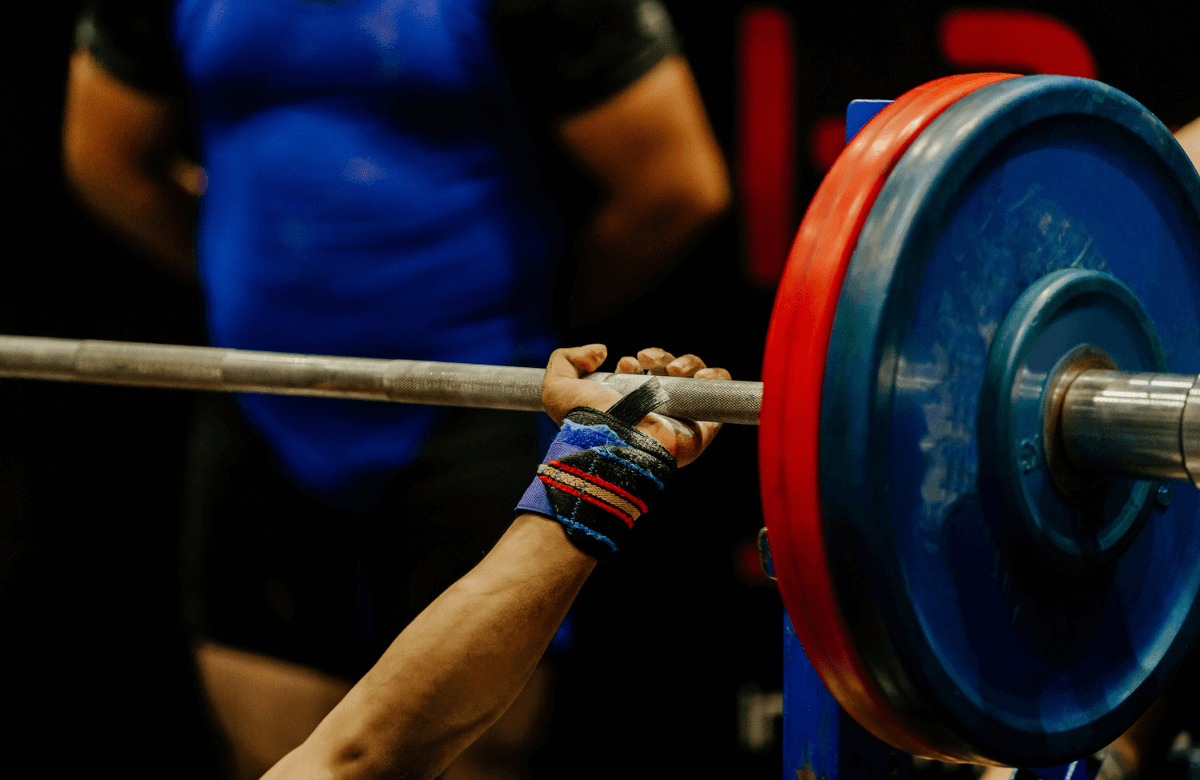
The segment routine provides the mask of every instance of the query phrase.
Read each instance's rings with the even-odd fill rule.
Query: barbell
[[[293,354],[207,347],[0,335],[0,377],[229,392],[267,393],[521,411],[540,411],[543,369],[424,361]],[[1111,370],[1116,363],[1088,364],[1088,370],[1071,372],[1069,386],[1064,385],[1059,424],[1045,439],[1071,451],[1070,462],[1086,464],[1091,470],[1200,482],[1200,377],[1189,375],[1145,375]],[[668,399],[657,410],[664,415],[722,423],[758,425],[762,399],[762,382],[657,377]],[[649,378],[644,375],[595,372],[584,377],[626,395]],[[1099,353],[1091,349],[1084,357],[1096,362]],[[1158,389],[1152,397],[1141,385]],[[1122,403],[1110,406],[1105,403],[1119,397]],[[1140,395],[1147,399],[1139,403],[1129,400]]]
[[[1160,695],[1200,628],[1200,492],[1172,485],[1200,477],[1200,384],[1200,291],[1200,177],[1166,128],[1135,100],[1099,82],[1063,77],[973,74],[934,81],[901,96],[869,122],[833,165],[806,212],[781,281],[770,324],[761,384],[662,378],[669,415],[759,425],[760,470],[765,518],[780,592],[805,653],[840,704],[871,732],[913,755],[1027,767],[1061,764],[1095,751],[1123,732]],[[231,391],[282,393],[512,409],[540,409],[541,370],[530,369],[0,336],[0,376]],[[590,377],[625,394],[645,378],[598,373]]]

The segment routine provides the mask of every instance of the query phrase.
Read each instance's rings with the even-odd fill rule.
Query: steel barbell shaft
[[[30,337],[0,336],[0,377],[17,377],[104,384],[363,399],[418,404],[533,411],[541,410],[542,369],[418,361],[302,355],[202,347]],[[658,410],[667,415],[718,422],[757,425],[763,385],[757,382],[701,380],[660,377],[671,399]],[[588,377],[624,395],[642,383],[647,377],[599,372]]]
[[[30,337],[0,336],[0,376],[107,384],[362,399],[405,403],[532,411],[541,410],[542,369],[419,361],[304,355],[202,347]],[[1200,388],[1194,375],[1148,374],[1095,370],[1082,373],[1064,395],[1062,433],[1067,456],[1080,467],[1200,483]],[[661,411],[674,416],[738,424],[757,424],[762,392],[761,382],[694,380],[661,377],[671,398]],[[624,395],[644,381],[646,377],[599,372],[589,377]]]

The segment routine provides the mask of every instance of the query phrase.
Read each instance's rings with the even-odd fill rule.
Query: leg
[[[324,717],[350,689],[352,683],[307,667],[219,644],[203,642],[195,647],[196,662],[215,718],[228,743],[235,775],[240,780],[255,780],[304,740]]]

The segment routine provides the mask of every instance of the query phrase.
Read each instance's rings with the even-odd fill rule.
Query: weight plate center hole
[[[1042,447],[1046,467],[1054,486],[1068,502],[1077,505],[1100,502],[1112,486],[1113,479],[1110,474],[1072,463],[1063,441],[1062,420],[1063,404],[1070,385],[1084,372],[1091,370],[1120,370],[1117,362],[1103,349],[1095,345],[1085,344],[1077,347],[1064,356],[1047,382],[1043,397],[1042,416]]]

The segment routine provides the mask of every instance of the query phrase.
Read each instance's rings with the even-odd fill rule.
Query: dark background
[[[127,775],[214,776],[217,763],[178,620],[177,554],[183,438],[193,398],[183,392],[72,386],[9,380],[0,384],[4,436],[0,457],[0,695],[10,724],[0,737],[9,754],[35,756],[53,774],[109,768]],[[668,504],[638,528],[637,543],[599,569],[576,606],[576,646],[559,659],[558,696],[549,737],[533,763],[540,777],[712,776],[723,770],[745,777],[779,777],[779,742],[752,751],[739,742],[738,691],[777,691],[781,684],[781,605],[775,590],[755,574],[751,542],[762,521],[757,487],[755,430],[728,426],[714,451],[680,475]],[[78,2],[16,4],[7,12],[0,132],[5,237],[0,288],[0,333],[202,344],[197,293],[130,253],[87,218],[62,185],[59,142],[66,65]],[[838,117],[853,97],[889,98],[930,79],[956,72],[938,48],[938,20],[958,3],[780,3],[792,18],[795,52],[797,221],[823,172],[810,149],[810,131],[822,117]],[[742,378],[758,378],[773,289],[747,281],[737,208],[667,281],[628,312],[576,337],[607,341],[618,355],[652,343],[698,353]],[[1200,115],[1199,14],[1128,3],[1047,2],[996,6],[1045,13],[1071,26],[1090,47],[1100,79],[1132,94],[1174,128]],[[669,2],[722,146],[736,166],[738,24],[747,2]]]

